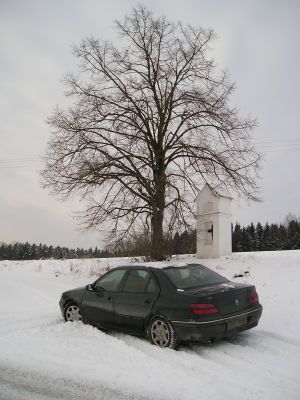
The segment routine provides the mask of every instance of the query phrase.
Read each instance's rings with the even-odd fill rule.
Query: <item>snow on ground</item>
[[[215,400],[227,398],[240,400],[255,399],[289,400],[300,399],[300,251],[235,253],[232,257],[201,261],[206,265],[232,280],[256,284],[264,310],[258,327],[243,333],[228,341],[222,341],[208,345],[190,345],[182,347],[177,351],[157,348],[145,340],[117,333],[107,334],[95,328],[79,323],[63,323],[58,304],[59,298],[63,291],[92,282],[107,267],[129,264],[127,259],[46,261],[0,262],[0,400],[110,399]],[[196,262],[195,257],[176,260],[176,262]],[[234,274],[245,275],[233,279]]]

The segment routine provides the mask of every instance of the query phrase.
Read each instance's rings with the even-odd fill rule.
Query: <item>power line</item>
[[[268,145],[268,143],[272,144],[277,143],[291,143],[292,145],[292,142],[299,142],[299,138],[295,139],[291,139],[281,140],[263,141],[258,141],[253,143],[256,144],[262,144],[267,143]]]
[[[0,169],[11,169],[26,168],[37,168],[37,166],[31,165],[33,166],[29,165],[24,165],[20,166],[0,166]]]
[[[262,152],[266,153],[275,152],[287,152],[291,151],[296,152],[300,151],[300,143],[299,139],[286,139],[288,140],[276,141],[266,141],[254,142],[254,145],[257,145],[258,148],[261,148]],[[22,158],[14,158],[0,159],[0,169],[21,168],[36,168],[38,163],[42,162],[42,157],[24,157]]]
[[[264,153],[273,152],[280,152],[278,153],[282,152],[282,153],[291,151],[298,152],[300,151],[300,147],[296,148],[272,148],[260,149],[260,152]]]
[[[22,158],[14,158],[0,159],[0,169],[4,169],[33,168],[38,168],[40,163],[41,163],[42,159],[41,157],[24,157]]]
[[[12,163],[33,162],[39,162],[43,159],[33,158],[25,158],[23,159],[0,159],[0,163],[3,164]]]
[[[298,144],[288,145],[276,145],[260,146],[256,146],[257,148],[266,149],[272,148],[277,149],[281,149],[283,150],[287,148],[295,148],[297,149],[300,144],[300,143],[296,143]]]

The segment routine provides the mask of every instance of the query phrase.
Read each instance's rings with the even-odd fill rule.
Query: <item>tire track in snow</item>
[[[35,330],[39,329],[50,328],[59,324],[63,322],[62,318],[52,312],[53,313],[46,314],[42,316],[37,316],[35,312],[30,316],[24,316],[24,313],[19,313],[22,315],[14,314],[14,318],[12,321],[10,317],[5,317],[1,319],[0,336],[9,335],[14,335],[19,332],[20,328],[24,332],[29,331],[33,332]]]
[[[236,373],[234,375],[237,383],[244,375],[251,377],[251,381],[255,381],[256,388],[278,387],[275,397],[273,394],[272,398],[280,398],[288,394],[288,399],[298,399],[300,389],[299,376],[299,360],[297,353],[291,352],[287,358],[288,367],[283,370],[281,365],[278,361],[278,353],[273,350],[277,348],[266,346],[267,351],[263,351],[256,345],[255,340],[251,342],[248,337],[250,345],[244,346],[224,342],[218,342],[207,347],[193,345],[187,350],[190,355],[195,352],[200,355],[205,359],[215,363],[216,372],[221,365]],[[243,334],[236,336],[236,340],[242,339]],[[281,381],[282,386],[277,387]],[[251,332],[247,336],[251,337]],[[270,362],[272,358],[274,362]]]
[[[300,340],[295,339],[284,336],[276,333],[264,330],[257,330],[255,333],[256,335],[261,336],[267,336],[277,341],[282,342],[286,344],[294,346],[298,349],[299,349],[300,344]]]
[[[85,382],[63,377],[54,377],[40,373],[34,373],[27,370],[6,367],[0,365],[0,400],[56,400],[60,399],[67,400],[112,400],[149,400],[149,398],[132,393],[128,393],[107,387],[96,382]]]
[[[298,399],[299,384],[297,379],[287,379],[284,384],[289,386],[288,390],[283,389],[277,391],[277,395],[266,395],[268,392],[268,387],[276,387],[278,384],[278,376],[273,374],[272,370],[272,366],[267,367],[259,362],[252,354],[252,348],[247,356],[240,352],[236,354],[230,344],[223,342],[219,342],[208,345],[189,345],[183,346],[177,351],[173,351],[167,354],[168,349],[163,350],[150,347],[147,342],[140,339],[120,335],[126,344],[130,344],[130,347],[141,350],[146,353],[149,359],[154,358],[159,360],[161,370],[172,369],[175,375],[180,369],[183,381],[188,376],[203,387],[208,388],[220,388],[216,393],[208,395],[210,399],[229,397],[233,399],[250,399],[264,397],[269,397],[273,399],[281,399],[284,394],[289,394],[289,399]],[[255,381],[255,385],[245,385],[245,375],[251,382]],[[219,378],[226,377],[223,381]],[[199,398],[201,398],[200,392],[199,390]]]

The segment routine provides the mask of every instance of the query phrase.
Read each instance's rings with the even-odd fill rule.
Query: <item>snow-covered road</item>
[[[234,254],[230,259],[206,260],[205,264],[231,279],[235,273],[249,271],[249,275],[238,280],[255,283],[265,309],[259,326],[228,341],[222,341],[208,346],[192,345],[181,347],[178,351],[156,348],[145,340],[121,334],[107,334],[81,323],[64,323],[61,317],[58,302],[61,292],[94,281],[88,274],[107,265],[106,260],[64,261],[0,262],[0,400],[105,399],[182,399],[187,400],[216,399],[250,399],[295,400],[300,398],[300,251],[289,252]],[[116,265],[125,261],[115,260]]]

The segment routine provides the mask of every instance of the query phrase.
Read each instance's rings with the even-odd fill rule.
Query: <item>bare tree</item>
[[[151,235],[151,255],[153,259],[161,259],[163,255],[163,231],[168,225],[187,224],[193,209],[193,198],[205,183],[225,194],[233,193],[255,201],[257,189],[255,180],[259,165],[259,155],[252,146],[249,134],[254,125],[254,120],[241,118],[230,104],[230,98],[235,86],[228,80],[226,73],[218,73],[213,61],[209,56],[214,35],[212,30],[168,22],[164,17],[156,18],[145,8],[139,7],[123,20],[115,22],[124,47],[117,47],[91,38],[84,41],[73,51],[80,61],[79,76],[69,75],[65,78],[69,96],[74,99],[72,107],[67,110],[57,109],[48,121],[53,130],[45,159],[45,167],[42,173],[44,186],[49,187],[54,193],[66,198],[75,193],[89,200],[83,217],[87,227],[98,227],[110,221],[112,232],[129,232],[141,224],[149,224]]]

